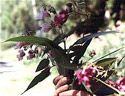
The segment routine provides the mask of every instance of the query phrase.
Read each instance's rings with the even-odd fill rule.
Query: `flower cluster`
[[[25,42],[18,42],[15,47],[15,49],[19,49],[18,53],[19,52],[19,54],[17,56],[17,57],[19,61],[23,59],[23,58],[26,54],[27,50],[29,47]],[[32,50],[31,47],[29,51],[28,49],[28,53],[27,60],[31,60],[31,59],[35,58],[35,52],[36,54],[35,50]]]
[[[70,11],[72,7],[72,4],[71,3],[67,3],[67,7],[66,10],[63,10],[59,12],[59,14],[54,17],[53,26],[54,27],[59,26],[57,27],[61,27],[67,20],[69,16]]]
[[[91,87],[90,81],[91,79],[90,78],[95,75],[96,72],[95,71],[93,67],[89,67],[84,70],[80,69],[76,71],[76,75],[78,79],[79,82],[78,83],[80,86],[83,81],[85,83],[87,87]]]
[[[51,21],[51,14],[46,10],[45,6],[41,7],[40,9],[40,13],[37,17],[37,20],[40,20],[41,24],[40,22],[41,32],[47,32],[53,28],[57,27],[55,26],[61,27],[67,20],[69,16],[69,12],[70,13],[72,8],[72,4],[70,2],[69,4],[68,2],[67,7],[66,9],[59,12],[59,14],[54,14],[55,16],[54,15],[54,20]]]
[[[109,80],[107,83],[108,84],[118,89],[122,92],[125,92],[125,77],[124,77],[122,78],[121,78],[115,82],[113,82]]]
[[[45,6],[43,6],[40,8],[40,12],[38,16],[37,15],[37,20],[38,20],[42,21],[40,22],[41,32],[48,32],[51,28],[52,30],[52,27],[50,23],[46,21],[49,20],[50,20],[51,15],[50,14],[46,9]]]
[[[81,85],[82,82],[86,84],[86,86],[90,88],[92,86],[91,83],[91,82],[95,80],[91,77],[96,76],[96,73],[99,72],[98,69],[94,69],[94,67],[89,67],[84,70],[80,69],[76,71],[76,75],[78,80],[78,84]],[[116,88],[122,92],[125,92],[125,77],[124,77],[122,78],[121,78],[115,82],[113,82],[110,80],[108,80],[107,84],[111,85],[112,87]]]

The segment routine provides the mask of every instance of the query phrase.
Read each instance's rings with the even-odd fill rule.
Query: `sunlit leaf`
[[[12,38],[5,41],[5,42],[10,41],[19,42],[23,42],[21,41],[28,43],[35,44],[39,44],[44,46],[48,46],[49,45],[50,46],[53,42],[50,40],[46,38],[39,37],[33,36],[20,36],[18,37]]]
[[[37,72],[44,69],[45,68],[49,65],[49,60],[48,59],[44,59],[41,61],[40,62],[36,70],[36,72]]]
[[[96,65],[104,67],[108,66],[112,63],[116,61],[117,58],[115,57],[113,58],[107,58],[97,61]]]
[[[48,68],[44,70],[33,79],[27,88],[22,94],[33,87],[37,84],[42,81],[50,75],[50,68],[48,66]]]

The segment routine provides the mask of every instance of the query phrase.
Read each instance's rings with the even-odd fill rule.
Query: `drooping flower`
[[[54,17],[53,26],[54,27],[59,26],[57,27],[61,27],[67,20],[69,16],[68,11],[69,10],[62,10],[59,14]]]
[[[43,22],[42,21],[40,25],[41,29],[41,32],[47,32],[52,29],[52,26]]]
[[[55,26],[61,27],[67,20],[69,16],[69,13],[72,9],[72,3],[68,3],[66,4],[67,8],[66,9],[59,12],[59,14],[54,17],[54,20],[52,24],[53,24],[53,27],[57,27]]]
[[[35,52],[33,50],[29,50],[28,53],[30,55],[27,56],[27,60],[31,60],[31,59],[35,58]]]
[[[24,42],[18,42],[15,47],[15,49],[19,49],[25,45],[27,44]]]
[[[46,10],[44,6],[40,8],[40,12],[36,19],[39,20],[41,20],[51,16]]]
[[[72,3],[68,3],[66,4],[67,8],[66,9],[68,12],[72,12]]]
[[[24,51],[23,50],[19,50],[19,55],[18,53],[17,57],[19,61],[22,60],[25,55]]]

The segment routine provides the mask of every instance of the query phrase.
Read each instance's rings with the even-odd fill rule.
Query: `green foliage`
[[[46,38],[39,37],[33,36],[19,36],[21,37],[17,37],[6,40],[5,42],[9,41],[22,42],[23,41],[27,43],[34,44],[39,44],[45,46],[50,46],[52,42],[52,41]]]
[[[97,61],[96,65],[101,66],[106,69],[110,66],[113,65],[111,64],[115,62],[117,58],[107,58]]]
[[[34,21],[32,11],[31,8],[32,10],[31,2],[28,0],[27,0],[24,2],[23,2],[20,0],[10,1],[12,0],[8,1],[4,0],[1,3],[1,8],[2,12],[1,17],[1,26],[2,24],[1,29],[2,29],[1,31],[2,39],[4,39],[4,40],[9,37],[17,36],[23,34],[27,34],[25,33],[30,31],[33,35],[32,31],[36,30],[33,28],[35,27],[34,24],[35,24]],[[29,11],[30,9],[31,11]]]
[[[42,59],[37,67],[36,72],[37,72],[44,69],[44,68],[48,67],[49,63],[49,60],[47,59],[43,59],[43,61]]]

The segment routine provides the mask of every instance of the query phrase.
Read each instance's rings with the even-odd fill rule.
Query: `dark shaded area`
[[[80,35],[80,34],[84,33],[82,34],[92,33],[96,33],[99,29],[104,23],[104,17],[105,11],[106,1],[108,0],[98,0],[98,2],[95,7],[93,11],[91,11],[91,16],[86,20],[82,22],[81,21],[81,26],[83,27],[81,27],[74,31],[76,31],[76,34]]]

